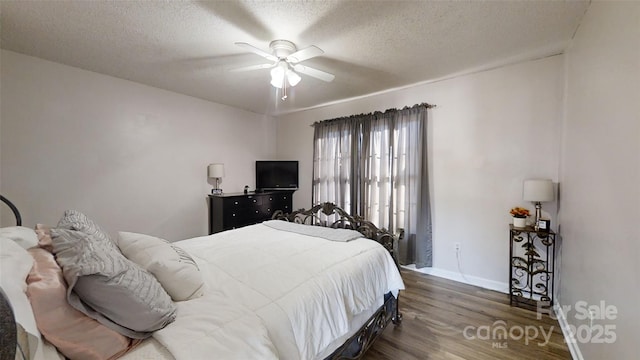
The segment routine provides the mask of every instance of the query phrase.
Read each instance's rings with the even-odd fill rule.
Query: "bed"
[[[400,325],[401,319],[398,304],[399,291],[404,289],[395,253],[395,246],[401,234],[392,234],[357,216],[352,216],[333,204],[325,203],[308,210],[301,210],[288,214],[277,212],[270,221],[220,233],[170,243],[147,235],[121,232],[115,241],[127,262],[135,263],[159,282],[161,288],[145,292],[165,291],[170,297],[169,303],[150,298],[140,306],[156,301],[150,311],[167,308],[167,313],[151,322],[153,331],[140,330],[126,324],[120,327],[119,314],[110,314],[109,309],[86,321],[124,336],[123,350],[107,354],[93,354],[94,358],[147,359],[356,359],[361,357],[390,322]],[[31,358],[87,357],[73,352],[84,346],[80,343],[62,350],[49,342],[53,320],[38,322],[37,318],[51,315],[51,299],[44,303],[29,292],[32,282],[44,276],[34,273],[40,261],[37,256],[47,256],[42,228],[33,230],[18,226],[0,233],[2,250],[2,322],[2,359]],[[108,305],[120,301],[119,296],[105,295],[92,284],[88,295],[97,294],[97,299],[75,298],[89,288],[85,282],[75,280],[91,277],[82,274],[70,279],[71,268],[82,261],[75,257],[65,259],[65,251],[76,250],[86,239],[73,243],[60,240],[63,235],[83,234],[97,242],[90,229],[83,232],[64,222],[66,211],[57,227],[49,231],[56,247],[55,261],[64,270],[64,279],[69,287],[63,294],[64,306],[73,305],[71,311],[81,310],[83,317],[101,306],[100,300],[111,297]],[[9,277],[24,263],[14,259],[25,255],[4,236],[14,230],[14,241],[16,228],[23,232],[33,231],[38,239],[37,247],[27,242],[22,244],[36,261],[26,280]],[[140,316],[143,310],[125,313],[123,323]],[[19,226],[20,216],[17,208],[3,198],[14,212]],[[32,309],[25,310],[24,297],[29,297]],[[192,273],[197,273],[201,282],[193,281]],[[141,316],[134,325],[147,322]],[[71,212],[73,220],[82,214]],[[30,320],[25,320],[30,310],[33,314]],[[68,345],[68,339],[62,339],[62,345]],[[167,254],[167,264],[160,261]]]

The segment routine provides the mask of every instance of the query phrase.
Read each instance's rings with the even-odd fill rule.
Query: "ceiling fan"
[[[267,52],[247,43],[241,42],[236,42],[235,44],[265,58],[272,62],[258,65],[252,65],[229,70],[235,72],[248,71],[271,68],[271,85],[277,88],[282,88],[286,89],[287,84],[292,87],[298,84],[301,79],[298,73],[310,76],[330,83],[335,77],[333,74],[307,66],[300,64],[301,62],[323,54],[324,51],[313,45],[297,51],[295,44],[287,40],[274,40],[269,45],[271,53]],[[283,98],[283,101],[286,97],[286,92]]]

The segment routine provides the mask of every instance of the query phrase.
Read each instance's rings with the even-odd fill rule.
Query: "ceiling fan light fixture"
[[[297,85],[301,80],[301,78],[297,73],[290,69],[289,68],[286,72],[286,74],[287,80],[290,86],[293,87]]]
[[[278,88],[282,88],[284,84],[285,69],[284,69],[280,66],[275,66],[271,71],[271,82],[270,82],[272,86]]]
[[[271,70],[271,86],[278,88],[282,88],[286,86],[285,79],[287,84],[292,87],[296,85],[301,81],[301,77],[294,71],[289,67],[288,63],[284,61],[280,61],[276,67]]]

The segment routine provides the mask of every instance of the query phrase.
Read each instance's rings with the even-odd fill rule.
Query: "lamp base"
[[[212,189],[212,194],[215,195],[222,195],[223,193],[222,189],[219,188],[219,184],[220,178],[216,177],[216,187]]]
[[[541,202],[535,202],[535,210],[536,208],[535,215],[534,230],[537,231],[539,231],[539,221],[541,218]]]

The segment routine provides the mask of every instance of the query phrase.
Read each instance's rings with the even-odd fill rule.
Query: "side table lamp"
[[[535,205],[535,217],[534,228],[537,232],[539,229],[539,221],[541,218],[541,203],[555,200],[554,199],[554,192],[552,180],[546,179],[529,179],[524,181],[523,186],[523,200],[533,202]]]
[[[220,179],[224,177],[224,164],[216,163],[217,164],[212,164],[208,165],[208,178],[214,178],[216,181],[216,185],[214,189],[212,189],[211,193],[215,195],[220,195],[224,192],[219,187],[219,183]]]

